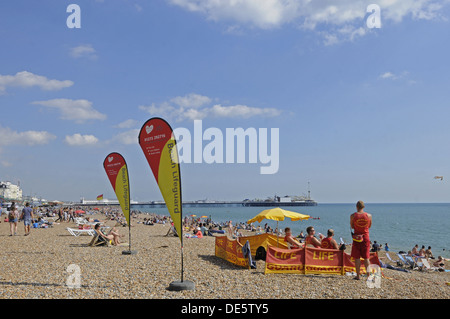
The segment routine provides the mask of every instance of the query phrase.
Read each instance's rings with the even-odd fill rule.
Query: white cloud
[[[78,133],[73,135],[65,137],[65,143],[71,146],[89,146],[97,144],[99,140],[95,136],[91,135],[82,135]]]
[[[65,99],[51,99],[53,100],[42,101],[38,101],[32,102],[32,104],[44,106],[51,109],[55,109],[59,111],[61,115],[61,119],[74,121],[78,123],[82,123],[87,120],[106,120],[106,115],[99,112],[92,107],[92,102],[82,99],[77,100]]]
[[[256,116],[271,117],[275,117],[280,115],[281,111],[274,108],[261,108],[251,107],[244,105],[225,106],[219,105],[214,105],[209,111],[211,116],[223,118],[247,118]]]
[[[274,117],[281,114],[280,110],[273,108],[260,108],[243,105],[239,105],[223,106],[220,104],[209,106],[214,99],[192,93],[183,97],[177,97],[170,99],[170,102],[165,102],[158,105],[154,103],[148,106],[139,105],[139,109],[144,111],[153,116],[157,116],[165,118],[171,118],[178,122],[186,120],[201,120],[208,117],[217,118],[248,118],[257,116],[270,117]],[[176,106],[172,105],[171,101],[176,104]]]
[[[116,125],[115,128],[123,129],[127,129],[132,128],[137,126],[139,122],[135,120],[131,119],[128,119]]]
[[[171,99],[170,101],[176,104],[181,107],[188,108],[197,108],[203,106],[203,105],[211,103],[211,99],[209,97],[193,93],[191,93],[187,95],[182,97],[176,97]]]
[[[48,144],[48,143],[57,137],[45,131],[28,131],[18,132],[13,130],[9,128],[0,126],[0,146],[17,145],[23,145],[28,146]]]
[[[305,29],[317,30],[324,27],[328,31],[321,30],[327,44],[334,44],[343,39],[352,40],[357,36],[365,35],[359,27],[365,25],[364,19],[368,14],[365,9],[374,2],[370,0],[324,0],[320,1],[302,0],[172,0],[165,0],[174,5],[178,6],[188,11],[200,13],[210,20],[215,21],[224,21],[231,24],[235,29],[237,25],[265,29],[276,28],[291,23]],[[405,17],[410,16],[414,19],[424,19],[428,20],[441,18],[439,12],[441,8],[448,4],[449,0],[440,1],[434,0],[379,0],[375,2],[381,8],[381,19],[400,23]],[[352,31],[343,34],[338,30],[344,27]]]
[[[396,75],[390,72],[386,72],[382,74],[379,77],[383,79],[396,79],[397,77]]]
[[[140,130],[141,129],[134,129],[120,133],[113,137],[112,141],[123,144],[128,145],[138,144],[138,137]]]
[[[53,90],[58,90],[72,86],[74,82],[68,80],[62,81],[50,79],[44,76],[37,75],[27,71],[17,72],[15,75],[0,75],[0,94],[4,93],[7,87],[20,87],[25,88],[34,87],[38,87],[44,90],[50,91]]]
[[[70,49],[70,55],[74,58],[80,58],[97,59],[96,50],[89,44],[85,44],[87,45],[81,45]]]

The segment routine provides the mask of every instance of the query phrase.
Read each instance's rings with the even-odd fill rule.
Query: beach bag
[[[255,256],[255,260],[266,260],[266,251],[264,247],[262,246],[261,246],[257,248]]]
[[[363,240],[363,235],[355,235],[353,232],[352,234],[352,240],[356,242],[362,242]]]

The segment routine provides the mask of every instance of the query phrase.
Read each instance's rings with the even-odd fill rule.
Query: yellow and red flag
[[[128,224],[130,226],[130,193],[128,171],[127,165],[122,155],[118,153],[110,153],[105,159],[103,164],[104,168],[114,190]]]
[[[103,194],[98,196],[97,195],[97,199],[98,201],[103,200]]]
[[[139,134],[139,143],[149,164],[161,192],[169,212],[174,223],[175,228],[180,239],[183,243],[182,226],[182,208],[181,185],[180,169],[179,160],[176,142],[171,126],[165,120],[156,117],[148,120],[142,127]]]

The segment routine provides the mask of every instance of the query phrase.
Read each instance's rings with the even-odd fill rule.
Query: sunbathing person
[[[428,248],[425,252],[426,258],[429,259],[434,259],[434,258],[433,254],[431,250],[431,246],[428,246]]]
[[[442,256],[438,256],[438,259],[432,264],[436,267],[440,267],[444,268],[445,266],[445,260]]]
[[[421,248],[419,251],[418,256],[421,257],[425,257],[426,253],[425,252],[425,247],[423,244]]]
[[[98,235],[99,236],[107,240],[112,240],[114,246],[115,245],[119,245],[120,243],[120,237],[122,237],[125,235],[120,235],[117,231],[115,227],[112,228],[108,235],[103,234],[103,233],[100,229],[100,223],[97,223],[94,229]]]

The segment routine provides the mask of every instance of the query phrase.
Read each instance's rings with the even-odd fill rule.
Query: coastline
[[[31,236],[24,236],[23,223],[19,223],[17,236],[9,237],[9,223],[1,222],[0,227],[0,235],[6,248],[0,254],[2,266],[0,299],[42,298],[47,299],[245,299],[251,298],[264,299],[346,299],[350,298],[375,299],[450,299],[449,273],[412,271],[408,273],[382,268],[383,276],[380,288],[368,288],[365,281],[354,281],[350,276],[322,275],[264,274],[264,261],[258,260],[256,269],[244,269],[233,265],[215,256],[215,237],[184,238],[184,279],[193,281],[196,286],[194,291],[173,292],[166,290],[170,283],[180,279],[181,268],[180,241],[178,237],[165,237],[170,225],[156,224],[152,226],[136,223],[142,221],[145,215],[139,215],[137,219],[133,219],[132,236],[132,249],[137,251],[136,255],[122,255],[122,250],[127,250],[129,246],[93,247],[86,246],[93,237],[84,235],[76,237],[69,234],[65,227],[76,228],[76,224],[64,222],[47,229],[32,229]],[[71,274],[66,269],[73,264],[79,266],[81,278],[81,288],[68,288],[67,279]],[[128,227],[118,227],[119,232],[124,235],[124,240],[128,242]],[[91,216],[104,221],[104,216],[99,214]],[[116,222],[108,221],[106,226],[114,226]],[[382,262],[386,261],[381,251],[380,255]]]

